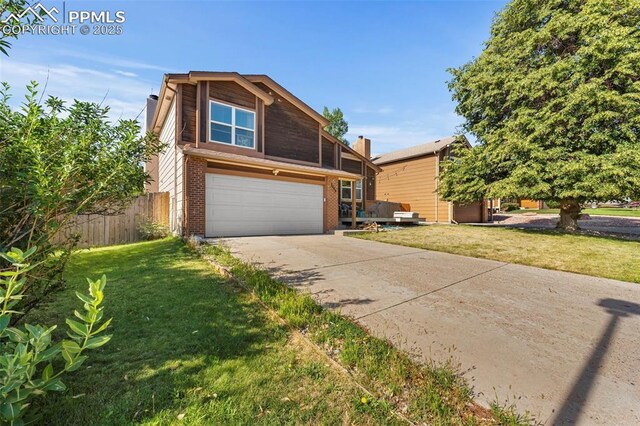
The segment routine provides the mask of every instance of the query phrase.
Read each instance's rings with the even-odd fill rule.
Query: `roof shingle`
[[[386,164],[392,162],[430,154],[437,152],[453,143],[457,140],[457,136],[451,136],[423,144],[418,145],[404,149],[390,152],[372,158],[373,163],[377,165]]]

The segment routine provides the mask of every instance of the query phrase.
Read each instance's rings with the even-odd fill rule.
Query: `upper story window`
[[[341,186],[340,196],[342,201],[352,201],[352,182],[350,181],[340,180]],[[356,201],[362,201],[362,180],[358,180],[356,183]]]
[[[210,101],[210,133],[209,138],[210,142],[214,142],[254,149],[255,145],[255,112],[248,110],[214,101]]]

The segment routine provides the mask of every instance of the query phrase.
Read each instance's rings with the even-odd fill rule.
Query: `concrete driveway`
[[[481,403],[497,400],[516,404],[520,411],[528,410],[545,424],[606,424],[625,425],[640,424],[640,285],[386,244],[337,236],[309,236],[236,238],[223,240],[237,256],[260,265],[302,290],[311,292],[323,305],[353,317],[376,335],[388,338],[398,346],[426,360],[455,361],[473,386]]]

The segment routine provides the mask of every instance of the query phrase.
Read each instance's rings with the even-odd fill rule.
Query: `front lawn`
[[[108,278],[105,294],[105,317],[114,317],[109,332],[114,337],[107,345],[91,353],[83,368],[67,377],[68,392],[62,394],[52,394],[37,404],[48,424],[62,425],[117,424],[170,424],[182,422],[189,424],[295,424],[317,423],[338,424],[352,423],[363,424],[394,423],[398,421],[384,404],[362,403],[363,394],[345,375],[338,372],[324,359],[261,308],[255,298],[218,276],[205,261],[191,253],[181,242],[174,240],[159,241],[80,251],[73,255],[66,276],[68,287],[54,296],[48,304],[32,311],[25,321],[63,324],[66,316],[71,315],[78,302],[73,293],[77,289],[85,290],[85,276],[98,277],[104,272]]]
[[[349,319],[322,309],[311,298],[274,280],[265,272],[243,263],[221,247],[201,246],[200,252],[229,267],[251,290],[223,277],[206,261],[177,240],[164,240],[74,252],[66,273],[67,287],[50,297],[49,302],[32,310],[25,318],[28,323],[62,324],[77,305],[74,290],[86,288],[85,276],[95,277],[105,273],[108,279],[105,295],[105,317],[114,317],[108,332],[114,336],[108,344],[92,352],[82,368],[66,377],[67,391],[61,394],[51,394],[35,403],[48,424],[64,425],[107,424],[404,424],[406,417],[419,424],[526,424],[532,419],[495,406],[489,411],[474,403],[471,392],[462,378],[448,366],[421,366],[387,342],[373,337]],[[58,327],[58,338],[65,327]],[[359,384],[373,393],[372,397]]]
[[[433,225],[407,228],[399,231],[357,234],[352,236],[359,238],[468,256],[571,272],[632,282],[640,283],[640,242],[604,237],[565,234],[555,231],[541,231],[458,225]]]
[[[582,210],[582,214],[587,214],[597,216],[599,215],[604,216],[640,217],[640,209],[634,208],[598,208],[594,209],[590,208],[586,208]],[[521,209],[519,210],[510,211],[505,214],[520,214],[527,213],[550,214],[560,214],[560,209],[542,209],[538,210],[528,209]]]

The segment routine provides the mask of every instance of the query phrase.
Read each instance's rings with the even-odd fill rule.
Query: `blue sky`
[[[350,126],[349,140],[361,134],[372,139],[372,151],[379,154],[453,134],[462,119],[456,115],[446,83],[449,78],[446,68],[459,66],[480,53],[489,33],[492,18],[507,2],[501,1],[344,2],[225,2],[185,1],[88,2],[66,1],[66,9],[125,11],[124,33],[118,36],[74,35],[43,36],[25,35],[14,42],[9,57],[0,58],[0,80],[9,82],[14,88],[17,104],[27,82],[34,79],[44,84],[48,74],[47,93],[66,99],[101,101],[105,96],[113,118],[134,118],[143,107],[147,95],[158,90],[163,73],[196,70],[232,71],[267,74],[319,112],[324,106],[341,107]],[[62,2],[42,0],[44,6],[62,8]]]

